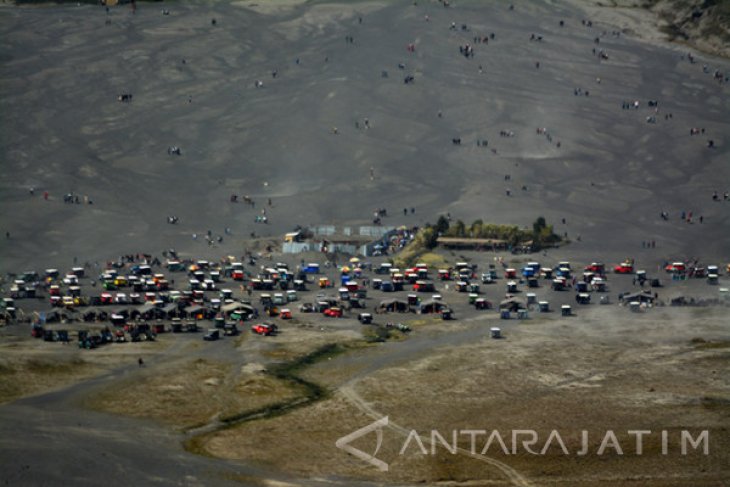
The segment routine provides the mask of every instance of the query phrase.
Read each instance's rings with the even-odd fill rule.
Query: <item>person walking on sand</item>
[[[140,358],[142,357],[138,358],[138,365],[139,367],[143,367],[144,366],[144,362],[142,358]]]

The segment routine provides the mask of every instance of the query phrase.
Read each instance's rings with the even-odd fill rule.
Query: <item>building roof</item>
[[[506,245],[507,241],[499,239],[477,238],[467,238],[445,237],[438,237],[437,243],[445,245]]]

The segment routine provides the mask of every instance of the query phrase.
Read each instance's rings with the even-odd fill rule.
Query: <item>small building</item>
[[[437,244],[445,248],[463,250],[490,250],[492,251],[507,250],[508,246],[507,241],[498,239],[477,238],[438,237]]]

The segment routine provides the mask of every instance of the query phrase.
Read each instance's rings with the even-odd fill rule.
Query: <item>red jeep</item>
[[[343,312],[341,308],[337,307],[333,307],[326,309],[324,312],[324,316],[335,318],[339,318],[343,316]]]
[[[669,273],[673,273],[682,274],[686,272],[686,267],[685,263],[681,262],[675,262],[670,264],[665,267],[665,271]]]
[[[634,271],[634,267],[632,263],[628,262],[624,262],[614,267],[614,272],[618,274],[632,274]]]
[[[257,324],[253,324],[251,328],[254,333],[261,335],[268,336],[276,334],[277,328],[275,324],[265,323],[261,323]]]
[[[601,263],[594,262],[584,268],[585,272],[592,272],[600,275],[604,274],[605,270],[605,264]]]

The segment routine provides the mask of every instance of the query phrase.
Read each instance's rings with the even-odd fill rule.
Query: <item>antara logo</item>
[[[342,449],[379,469],[381,471],[388,471],[388,464],[379,459],[375,458],[382,444],[383,436],[382,428],[388,426],[388,417],[386,416],[366,426],[338,439],[335,444],[337,448]],[[369,454],[350,445],[351,442],[373,431],[375,431],[377,440],[376,447],[372,455]]]

